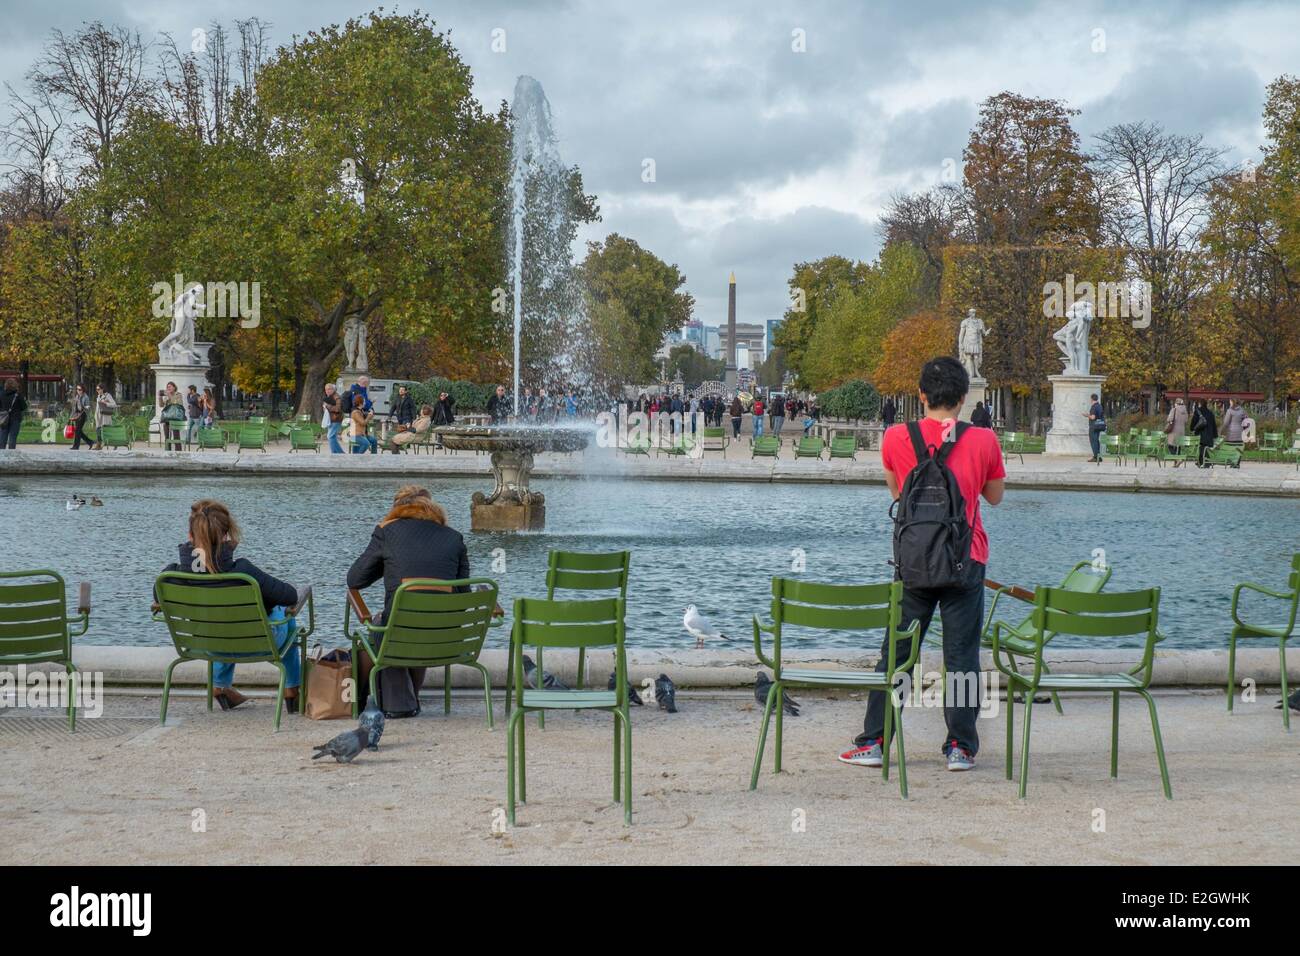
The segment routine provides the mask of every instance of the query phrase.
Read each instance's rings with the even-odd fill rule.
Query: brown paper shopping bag
[[[332,650],[322,655],[320,645],[316,645],[308,670],[306,682],[306,702],[305,713],[308,718],[316,720],[347,718],[351,716],[355,689],[353,685],[350,653],[346,650]]]

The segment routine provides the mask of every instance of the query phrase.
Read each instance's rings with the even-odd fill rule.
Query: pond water
[[[519,596],[543,595],[547,550],[632,550],[627,634],[630,647],[690,647],[680,622],[685,604],[694,603],[720,629],[752,648],[750,616],[767,604],[771,575],[790,574],[794,561],[804,561],[803,578],[840,582],[888,580],[891,521],[884,486],[642,480],[630,481],[536,479],[532,487],[547,494],[547,529],[522,535],[465,533],[473,572],[499,580],[503,607]],[[345,571],[364,547],[400,481],[396,479],[152,476],[135,478],[0,478],[0,570],[51,566],[70,582],[93,581],[92,629],[78,642],[151,645],[170,643],[164,626],[150,621],[149,604],[153,577],[176,556],[192,499],[208,496],[226,501],[244,528],[243,556],[288,581],[314,584],[320,638],[341,644]],[[1009,584],[1055,583],[1076,561],[1091,559],[1099,547],[1115,569],[1109,589],[1162,586],[1161,620],[1168,647],[1226,647],[1232,586],[1243,579],[1281,588],[1290,554],[1300,549],[1300,504],[1284,499],[1074,492],[1012,491],[1000,507],[982,509],[993,547],[988,576]],[[468,529],[470,494],[491,487],[487,478],[432,478],[425,482],[457,528]],[[106,505],[67,512],[64,502],[72,492],[101,496]],[[838,633],[818,638],[825,645],[859,647],[861,637]],[[488,641],[504,646],[509,630],[499,628]],[[1061,637],[1057,646],[1080,646],[1089,640]],[[382,603],[381,587],[369,595],[373,607]]]

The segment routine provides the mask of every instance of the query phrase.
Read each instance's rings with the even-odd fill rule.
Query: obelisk
[[[734,392],[737,386],[736,296],[736,279],[733,271],[729,277],[728,300],[728,326],[727,347],[725,371],[725,385],[729,392]]]

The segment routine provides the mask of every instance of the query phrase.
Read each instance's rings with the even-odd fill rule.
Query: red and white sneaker
[[[880,768],[883,764],[882,739],[878,739],[864,746],[856,747],[842,753],[837,757],[840,762],[856,766]]]

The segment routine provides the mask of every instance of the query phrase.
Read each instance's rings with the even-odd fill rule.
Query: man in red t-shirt
[[[986,428],[967,427],[945,460],[958,481],[972,535],[966,579],[961,584],[943,588],[903,589],[901,626],[905,629],[915,620],[921,621],[919,639],[923,639],[937,605],[943,620],[943,653],[948,685],[945,689],[945,717],[947,731],[943,748],[950,771],[972,770],[978,746],[977,732],[980,640],[983,621],[983,587],[989,548],[979,509],[981,495],[992,506],[1003,500],[1005,471],[996,433]],[[955,359],[945,356],[929,360],[920,373],[919,394],[927,412],[919,423],[926,446],[937,449],[943,441],[949,440],[970,384],[965,368]],[[841,762],[868,767],[881,767],[886,695],[869,693],[863,733],[855,738],[854,747],[839,756]],[[887,487],[896,500],[905,480],[918,461],[905,423],[891,426],[882,438],[881,453]],[[885,670],[888,647],[886,636],[877,670]],[[910,654],[909,642],[899,644],[899,656]]]

